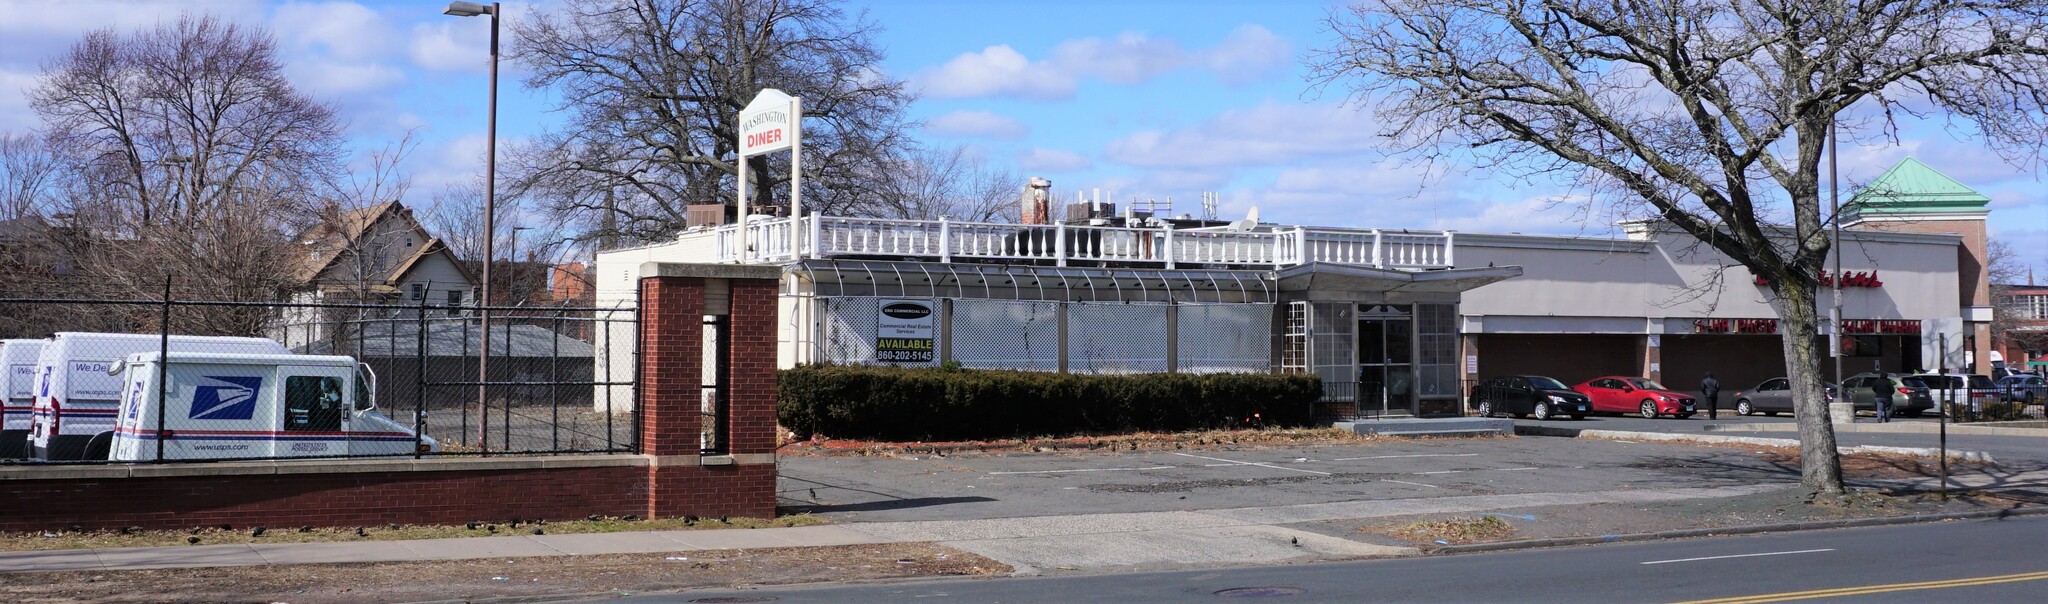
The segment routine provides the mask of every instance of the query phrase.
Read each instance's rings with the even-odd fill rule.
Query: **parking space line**
[[[1014,475],[1014,473],[1073,473],[1073,471],[1141,471],[1141,469],[1175,469],[1169,465],[1155,465],[1155,467],[1083,467],[1083,469],[1032,469],[1032,471],[991,471],[991,475]]]
[[[1742,554],[1715,556],[1639,562],[1640,565],[1647,565],[1714,560],[1737,558],[1815,553],[1837,551],[1832,548]]]
[[[1443,489],[1440,486],[1414,482],[1389,479],[1383,479],[1384,482],[1389,482],[1417,486],[1440,489]]]
[[[1332,473],[1319,471],[1284,467],[1262,462],[1248,462],[1202,456],[1176,452],[1175,455],[1220,462],[1226,462],[1226,465],[1245,465],[1300,472],[1321,475],[1332,475]]]
[[[1443,471],[1431,471],[1410,473],[1413,475],[1425,475],[1448,474],[1461,473],[1465,470],[1447,470]]]
[[[1386,455],[1359,457],[1328,459],[1323,461],[1347,461],[1377,459],[1404,458],[1429,457],[1467,457],[1480,455],[1477,453],[1465,453],[1463,454],[1412,454]]]

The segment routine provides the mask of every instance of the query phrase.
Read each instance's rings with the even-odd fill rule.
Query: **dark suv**
[[[1546,420],[1561,415],[1567,415],[1576,420],[1584,419],[1590,411],[1590,399],[1552,378],[1541,376],[1502,376],[1482,381],[1472,388],[1470,402],[1479,416],[1489,417],[1502,412],[1511,413],[1518,417],[1531,416],[1539,420]]]
[[[1866,410],[1875,411],[1875,401],[1872,389],[1873,384],[1880,384],[1893,391],[1891,415],[1902,417],[1915,417],[1935,408],[1934,400],[1928,387],[1923,381],[1909,376],[1890,374],[1883,376],[1872,373],[1864,373],[1852,376],[1843,382],[1841,387],[1846,399],[1853,402],[1855,410],[1862,411]]]

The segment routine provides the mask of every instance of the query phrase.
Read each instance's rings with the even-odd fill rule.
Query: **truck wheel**
[[[113,436],[113,432],[103,432],[93,437],[85,447],[82,459],[100,461],[108,460],[110,456],[111,440]]]

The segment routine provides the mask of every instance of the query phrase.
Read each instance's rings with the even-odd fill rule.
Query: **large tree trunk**
[[[1782,339],[1793,396],[1802,454],[1801,469],[1802,485],[1818,494],[1836,495],[1844,492],[1837,445],[1820,376],[1820,349],[1816,346],[1818,318],[1815,286],[1793,278],[1774,279],[1778,299],[1777,310],[1784,325]]]

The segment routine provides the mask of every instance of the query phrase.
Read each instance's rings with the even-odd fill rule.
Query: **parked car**
[[[1775,415],[1781,412],[1790,414],[1795,412],[1793,397],[1788,378],[1781,377],[1768,379],[1749,389],[1737,391],[1735,395],[1736,413],[1746,416],[1761,413],[1767,415]],[[1831,403],[1836,400],[1839,391],[1834,384],[1826,384],[1824,389],[1826,400]]]
[[[1645,418],[1669,417],[1688,418],[1696,413],[1696,400],[1693,396],[1671,390],[1653,380],[1639,377],[1617,376],[1604,376],[1594,378],[1573,386],[1573,390],[1590,397],[1593,413],[1636,413]]]
[[[1840,385],[1857,411],[1875,411],[1875,400],[1871,388],[1874,383],[1882,383],[1884,387],[1894,390],[1896,394],[1892,398],[1891,415],[1902,417],[1915,417],[1935,408],[1934,400],[1926,383],[1914,377],[1888,374],[1884,376],[1872,373],[1864,373],[1851,376]]]
[[[2022,402],[2026,404],[2035,404],[2048,399],[2048,381],[2037,375],[2017,373],[2000,379],[1994,385],[2002,400]]]
[[[1983,404],[1999,400],[1999,390],[1989,376],[1964,374],[1921,374],[1909,376],[1926,384],[1938,405],[1937,409],[1947,409],[1946,405],[1967,405],[1974,409],[1984,409]]]
[[[1542,376],[1503,376],[1485,380],[1474,386],[1471,393],[1471,401],[1478,415],[1488,418],[1503,412],[1519,417],[1528,416],[1541,421],[1561,415],[1567,415],[1575,420],[1582,420],[1590,411],[1590,402],[1587,397],[1570,389],[1555,379]]]

